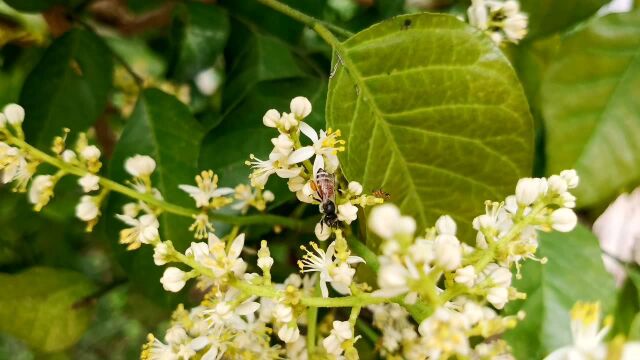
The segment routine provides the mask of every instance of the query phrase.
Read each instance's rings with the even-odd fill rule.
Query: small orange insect
[[[375,190],[371,193],[376,197],[379,198],[386,200],[389,200],[391,197],[391,195],[383,190],[384,189],[380,188]]]

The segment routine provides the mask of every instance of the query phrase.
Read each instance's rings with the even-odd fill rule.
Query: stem
[[[212,214],[212,220],[216,220],[228,223],[234,225],[251,225],[255,224],[276,225],[281,225],[290,229],[303,232],[311,231],[313,228],[311,220],[315,226],[315,219],[303,220],[282,216],[265,214],[261,215],[239,216],[218,213]],[[158,199],[150,194],[144,194],[124,185],[104,177],[100,177],[100,185],[104,188],[124,195],[130,198],[139,200],[173,214],[192,218],[197,215],[200,211],[184,207]],[[20,148],[33,158],[40,161],[54,166],[68,174],[75,175],[81,177],[88,173],[86,169],[67,163],[40,150],[29,144],[25,141],[15,136],[11,136],[6,139],[7,143],[12,144]]]
[[[318,311],[318,307],[311,307],[307,309],[307,336],[306,341],[308,358],[311,359],[313,354],[315,350],[316,340],[316,334]],[[320,291],[319,283],[317,283],[314,290],[314,296],[318,295]]]
[[[354,35],[354,33],[340,27],[305,14],[276,0],[256,0],[260,3],[286,15],[300,22],[317,31],[314,26],[319,25],[326,29],[330,29],[341,36],[350,37]]]
[[[349,319],[349,323],[350,323],[352,328],[355,328],[355,325],[358,318],[359,314],[361,310],[361,306],[354,306],[351,311]]]

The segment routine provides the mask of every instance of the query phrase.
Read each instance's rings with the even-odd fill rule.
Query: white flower
[[[306,117],[311,113],[312,109],[312,105],[306,97],[298,96],[291,100],[290,107],[291,113],[295,115],[297,119],[302,119]]]
[[[352,224],[350,223],[357,219],[357,215],[358,209],[357,207],[350,203],[346,203],[346,204],[337,205],[338,211],[337,210],[338,220],[345,222],[347,224]]]
[[[439,359],[444,351],[448,356],[459,354],[466,358],[470,350],[467,333],[469,324],[464,315],[446,308],[440,307],[432,315],[421,322],[418,328],[419,332],[422,336],[426,346],[427,358],[432,359]]]
[[[516,188],[516,199],[518,203],[526,206],[530,205],[537,200],[540,196],[545,194],[547,190],[547,183],[545,179],[539,178],[523,178],[518,181]]]
[[[487,8],[483,0],[472,0],[472,3],[467,12],[468,16],[469,22],[472,26],[479,28],[477,29],[486,30],[488,27],[488,15]]]
[[[194,81],[196,86],[201,93],[207,96],[211,96],[216,92],[220,85],[222,81],[220,74],[216,70],[215,68],[209,68],[198,73],[195,77]]]
[[[335,241],[328,246],[326,252],[318,247],[317,243],[311,242],[310,244],[314,251],[312,253],[303,246],[300,247],[307,253],[303,255],[302,259],[298,261],[298,265],[303,273],[312,272],[320,272],[320,277],[319,281],[321,292],[323,297],[328,297],[328,289],[326,283],[329,282],[337,291],[342,292],[349,291],[344,289],[345,284],[335,280],[334,278],[336,267],[341,264],[336,265],[334,257],[335,249]],[[346,261],[346,264],[349,265],[364,262],[362,258],[355,256],[349,256]],[[340,280],[344,280],[343,276]]]
[[[208,244],[202,242],[198,243],[192,243],[190,248],[185,253],[185,255],[194,257],[195,261],[212,270],[215,276],[220,278],[232,273],[237,277],[241,277],[244,273],[246,269],[246,264],[240,256],[244,245],[245,234],[239,234],[232,242],[227,252],[226,243],[222,241],[211,232],[209,235]]]
[[[494,287],[490,288],[486,298],[496,309],[502,309],[508,301],[508,289],[501,287]]]
[[[325,338],[322,342],[324,347],[328,353],[335,356],[339,356],[343,353],[342,344],[346,341],[354,338],[354,336],[352,327],[348,321],[333,321],[333,327],[331,331],[329,336]]]
[[[445,235],[455,235],[457,228],[455,221],[448,215],[443,215],[438,218],[435,225],[438,234]]]
[[[353,278],[355,274],[355,270],[347,263],[342,262],[336,267],[332,268],[330,272],[332,280],[331,284],[334,289],[341,294],[351,294],[350,285],[352,284]]]
[[[553,175],[549,177],[547,181],[548,185],[548,190],[553,193],[559,194],[563,194],[567,191],[568,187],[567,181],[565,179],[558,175]]]
[[[267,111],[263,117],[263,124],[268,127],[275,128],[280,120],[281,116],[279,112],[275,109],[271,109]]]
[[[393,260],[386,256],[382,256],[380,260],[381,265],[378,274],[377,279],[379,290],[374,291],[373,296],[380,297],[389,298],[408,293],[404,301],[410,304],[417,300],[417,292],[410,291],[409,282],[417,282],[420,278],[420,273],[409,257],[405,259],[404,264]]]
[[[495,286],[507,288],[511,285],[512,279],[512,275],[511,271],[507,268],[498,265],[493,263],[487,265],[482,273],[483,279],[487,277],[491,279],[493,285]]]
[[[297,341],[300,336],[299,328],[295,325],[287,324],[280,328],[278,332],[278,336],[283,342],[287,343],[291,343]]]
[[[85,193],[91,192],[99,189],[99,184],[100,178],[97,176],[92,174],[88,174],[78,179],[78,183],[82,188]]]
[[[462,268],[456,270],[454,279],[456,283],[462,284],[468,287],[472,286],[475,280],[476,275],[475,273],[475,269],[471,264]]]
[[[97,146],[93,145],[88,145],[90,146],[86,146],[82,149],[80,154],[82,158],[88,161],[96,161],[100,158],[101,154],[101,152]]]
[[[274,260],[270,255],[270,253],[266,240],[262,240],[261,242],[261,246],[258,252],[258,259],[257,264],[260,269],[264,271],[262,272],[269,270],[273,266]]]
[[[454,270],[460,266],[462,258],[462,248],[458,239],[452,235],[438,235],[434,242],[434,248],[436,259],[436,263],[444,269],[450,271]]]
[[[138,219],[125,215],[116,214],[115,216],[130,227],[120,231],[120,242],[124,244],[130,244],[128,249],[135,249],[139,247],[141,243],[148,244],[159,237],[159,223],[156,217],[151,214],[146,214],[139,217]]]
[[[80,202],[76,205],[75,209],[75,213],[76,217],[83,221],[88,222],[97,218],[100,212],[96,203],[93,197],[88,195],[81,196]]]
[[[571,311],[571,328],[573,344],[556,350],[546,357],[545,360],[606,360],[607,348],[603,341],[611,327],[611,321],[605,321],[605,326],[600,330],[600,307],[599,303],[577,303]]]
[[[186,283],[186,273],[175,267],[170,267],[165,270],[161,280],[160,280],[165,290],[173,292],[178,292],[183,288]]]
[[[560,172],[560,176],[567,182],[569,190],[570,189],[576,188],[579,184],[579,177],[575,169],[571,169],[569,170],[564,170]]]
[[[341,131],[331,132],[330,128],[326,133],[323,129],[318,135],[312,127],[305,123],[300,123],[299,127],[301,132],[307,136],[311,140],[313,144],[309,146],[305,146],[294,151],[289,157],[289,163],[294,164],[302,162],[316,156],[313,165],[313,174],[315,175],[319,169],[323,169],[330,173],[334,173],[338,167],[339,163],[337,152],[344,150],[344,140],[338,140]]]
[[[503,26],[502,28],[508,39],[512,42],[516,43],[525,37],[527,33],[528,21],[528,17],[522,13],[518,12],[506,17],[503,22]],[[518,4],[514,1],[508,2]]]
[[[53,194],[53,185],[54,187],[53,177],[50,175],[37,175],[33,180],[28,194],[28,198],[31,203],[36,205],[42,207],[47,204],[50,198]]]
[[[323,241],[327,240],[331,235],[332,231],[330,227],[323,224],[319,222],[320,223],[317,223],[315,227],[314,232],[318,240]]]
[[[270,140],[274,146],[274,151],[284,156],[288,156],[293,151],[294,143],[290,136],[287,134],[281,134],[277,137]]]
[[[274,173],[278,175],[279,177],[288,179],[293,178],[300,174],[302,168],[293,166],[288,157],[278,153],[279,152],[271,152],[268,160],[261,160],[257,158],[252,154],[250,157],[251,161],[246,162],[247,165],[251,165],[252,169],[254,170],[250,176],[251,185],[258,188],[263,189],[269,178]]]
[[[349,193],[351,193],[353,195],[359,195],[363,192],[363,188],[361,184],[359,182],[355,181],[351,181],[350,183],[349,181],[348,187]]]
[[[229,195],[235,193],[235,189],[228,187],[224,187],[218,188],[218,176],[214,174],[212,170],[202,171],[201,174],[196,176],[196,180],[197,186],[182,184],[177,186],[195,200],[197,207],[205,207],[210,205],[212,200],[216,198]]]
[[[69,163],[70,163],[76,160],[77,158],[77,156],[74,151],[70,150],[71,149],[67,149],[62,152],[61,156],[64,162]]]
[[[554,229],[561,232],[570,232],[576,227],[577,223],[577,217],[573,210],[566,208],[559,208],[561,209],[554,210],[551,215],[551,224]]]
[[[413,218],[406,216],[402,216],[398,208],[392,204],[384,204],[373,208],[369,217],[368,225],[370,229],[383,239],[391,239],[398,235],[407,236],[413,236],[416,229],[416,224]]]
[[[15,126],[20,125],[23,121],[25,117],[25,111],[23,107],[17,104],[12,103],[5,106],[3,110],[4,116],[5,114],[6,119],[10,124]]]
[[[159,266],[166,264],[168,262],[169,246],[164,242],[159,242],[154,248],[154,253],[153,255],[154,263]]]
[[[156,168],[156,163],[154,159],[149,156],[145,155],[139,155],[139,154],[129,158],[125,162],[125,170],[132,176],[141,178],[150,176]]]

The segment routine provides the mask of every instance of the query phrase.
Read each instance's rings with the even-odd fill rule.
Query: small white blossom
[[[201,174],[196,176],[196,180],[197,186],[182,184],[177,186],[195,200],[197,207],[205,207],[211,205],[212,200],[235,193],[235,189],[228,187],[218,187],[218,176],[213,173],[210,169],[209,171],[202,171]]]
[[[434,249],[436,257],[436,263],[446,270],[450,271],[454,270],[460,266],[462,258],[462,248],[460,242],[455,236],[449,235],[438,235],[434,242]]]
[[[100,158],[101,154],[101,152],[98,147],[94,145],[90,145],[85,147],[81,150],[80,154],[82,158],[88,161],[96,161]]]
[[[489,289],[487,296],[487,301],[489,301],[494,307],[498,309],[502,309],[508,301],[508,289],[501,287],[494,287]]]
[[[438,218],[435,225],[438,234],[445,235],[455,235],[457,228],[455,221],[451,217],[447,215],[443,215]]]
[[[300,247],[306,252],[298,263],[302,273],[314,272],[320,272],[320,277],[319,281],[321,292],[323,297],[328,297],[328,289],[326,283],[329,282],[336,291],[343,293],[349,293],[348,284],[345,284],[344,269],[336,270],[341,264],[336,264],[335,253],[335,240],[327,248],[326,252],[318,247],[317,243],[311,242],[310,244],[314,252],[309,251],[303,246]],[[364,262],[362,258],[355,256],[349,256],[346,261],[347,266],[359,263]],[[338,274],[339,280],[334,278]]]
[[[462,268],[457,269],[455,273],[455,277],[454,279],[456,283],[460,283],[470,288],[473,284],[476,276],[475,269],[471,264]]]
[[[413,218],[406,216],[402,216],[399,210],[395,205],[389,204],[384,204],[374,208],[371,212],[368,223],[370,229],[383,239],[390,239],[398,235],[405,236],[413,236],[416,229],[416,224]]]
[[[293,166],[294,164],[289,161],[288,156],[285,156],[274,151],[270,153],[268,160],[261,160],[252,155],[250,156],[251,160],[246,163],[252,167],[253,171],[254,170],[250,176],[251,185],[258,188],[263,189],[269,179],[270,175],[275,174],[282,178],[288,179],[293,178],[299,175],[302,169],[299,167]]]
[[[321,130],[319,134],[310,126],[305,123],[300,123],[300,131],[308,137],[312,141],[312,145],[302,147],[292,152],[289,156],[288,162],[294,164],[302,162],[316,156],[313,165],[313,174],[315,175],[319,169],[323,169],[330,173],[334,173],[338,167],[339,163],[337,152],[344,150],[344,140],[337,140],[340,135],[340,131],[333,132],[329,129],[328,131]]]
[[[186,283],[186,273],[175,267],[170,267],[165,270],[161,280],[160,280],[165,290],[173,292],[178,292],[183,288]]]
[[[38,210],[45,206],[53,195],[53,188],[55,184],[51,175],[38,175],[33,179],[28,195],[29,202],[35,205],[37,210]]]
[[[573,210],[566,208],[559,208],[561,209],[554,210],[551,215],[551,224],[554,229],[561,232],[570,232],[576,227],[577,223],[577,217]]]
[[[290,155],[293,150],[294,144],[293,140],[291,138],[288,134],[281,134],[277,137],[270,140],[274,146],[274,151],[284,156]]]
[[[23,107],[17,104],[11,104],[5,105],[3,112],[9,124],[16,126],[20,125],[24,121],[25,115],[25,111]]]
[[[302,119],[306,117],[311,113],[312,109],[312,105],[306,97],[298,96],[291,100],[290,107],[291,113],[295,115],[297,119]]]
[[[359,182],[355,181],[351,181],[350,183],[349,181],[348,187],[349,193],[356,196],[362,194],[363,190],[363,188],[361,184]]]
[[[75,152],[69,149],[67,149],[62,152],[61,156],[64,162],[69,163],[74,162],[77,158],[77,156]]]
[[[291,307],[290,306],[279,303],[278,303],[275,308],[273,312],[273,315],[276,320],[281,323],[286,323],[284,324],[291,322],[293,318],[293,311]]]
[[[169,246],[166,242],[159,242],[154,248],[154,253],[153,255],[154,263],[159,266],[166,264],[168,261],[168,256],[170,247]]]
[[[526,206],[530,205],[537,200],[540,196],[545,194],[547,190],[547,183],[545,179],[537,178],[523,178],[518,181],[516,188],[516,199],[518,203]]]
[[[156,217],[151,214],[147,214],[140,216],[138,219],[125,215],[118,214],[115,216],[130,227],[120,231],[120,242],[124,244],[129,244],[129,250],[137,249],[142,244],[148,244],[159,237],[159,223]]]
[[[358,208],[350,203],[342,204],[337,206],[337,210],[338,220],[345,222],[346,224],[350,224],[357,219]]]
[[[579,177],[577,174],[576,170],[572,169],[568,170],[564,170],[560,172],[560,176],[566,181],[569,189],[573,189],[577,187],[579,184]]]
[[[292,325],[288,324],[280,328],[278,332],[278,336],[283,342],[288,343],[296,342],[299,338],[300,337],[300,333],[299,329],[296,325]]]
[[[221,76],[216,70],[215,68],[210,68],[200,72],[195,76],[194,81],[196,86],[201,93],[207,96],[213,95],[217,90],[222,82]]]
[[[278,126],[277,125],[281,117],[280,113],[276,110],[275,109],[271,109],[267,111],[263,117],[263,123],[265,126],[274,128]]]
[[[100,213],[99,209],[93,197],[88,195],[81,196],[80,202],[76,205],[75,209],[75,213],[76,217],[83,221],[88,222],[93,220],[97,218]]]
[[[78,183],[82,188],[85,193],[91,192],[99,189],[99,184],[100,178],[97,176],[92,174],[88,174],[78,179]]]
[[[154,159],[149,156],[145,155],[139,155],[139,154],[129,158],[125,162],[125,169],[131,176],[141,178],[150,176],[154,171],[156,167],[156,163]]]
[[[352,327],[348,321],[333,321],[333,327],[331,331],[329,336],[325,338],[322,342],[325,349],[331,355],[338,356],[342,355],[343,351],[342,345],[345,341],[353,339],[354,336]]]

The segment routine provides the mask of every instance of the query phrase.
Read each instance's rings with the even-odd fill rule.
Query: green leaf
[[[56,40],[47,50],[40,61],[26,79],[20,97],[20,103],[26,109],[27,118],[24,124],[25,132],[30,143],[42,148],[49,148],[54,134],[62,134],[62,129],[66,127],[74,132],[83,131],[93,124],[102,113],[105,107],[112,80],[112,63],[109,51],[102,40],[92,33],[81,30],[73,30]]]
[[[633,328],[635,315],[640,311],[640,305],[638,291],[634,283],[631,279],[627,279],[617,295],[617,301],[614,316],[613,334],[623,334],[627,337],[631,331],[635,331]]]
[[[580,30],[566,37],[563,42],[555,61],[551,66],[543,83],[542,94],[543,113],[547,128],[548,173],[554,173],[566,168],[576,168],[581,178],[581,183],[575,193],[580,207],[595,205],[615,195],[618,190],[626,185],[637,184],[640,180],[640,107],[637,100],[640,83],[640,10],[630,13],[609,15],[595,20]]]
[[[191,79],[200,71],[213,65],[216,59],[222,52],[228,38],[230,25],[226,11],[219,7],[209,4],[189,2],[178,5],[172,27],[173,53],[171,72],[171,76],[179,80],[186,81]]]
[[[529,32],[526,39],[544,36],[567,29],[591,16],[610,0],[564,0],[560,1],[554,0],[520,0],[523,11],[529,15]]]
[[[526,300],[512,303],[507,311],[511,314],[523,309],[528,316],[515,328],[504,335],[514,349],[514,353],[517,359],[540,359],[546,354],[558,348],[572,343],[569,313],[576,301],[599,301],[602,305],[605,315],[612,312],[615,301],[615,289],[613,278],[606,271],[601,259],[601,253],[598,241],[588,229],[580,225],[572,233],[540,233],[540,244],[537,256],[547,258],[548,262],[544,265],[531,261],[526,262],[522,269],[523,279],[514,281],[513,287],[528,294]]]
[[[185,105],[172,96],[155,89],[147,89],[142,92],[135,109],[125,128],[113,154],[110,169],[110,178],[121,183],[131,178],[124,170],[124,163],[127,158],[137,154],[149,155],[155,159],[157,166],[152,178],[153,185],[159,189],[166,201],[193,209],[194,203],[190,197],[178,188],[178,184],[192,184],[197,173],[197,159],[202,137],[202,130]],[[117,243],[119,230],[125,226],[110,214],[121,213],[121,205],[132,200],[121,196],[113,196],[109,201],[109,207],[105,213],[109,215],[107,228],[119,260],[132,280],[143,293],[162,303],[167,303],[168,298],[159,281],[163,271],[161,267],[156,266],[153,262],[151,247],[145,246],[135,251],[126,251],[126,247]],[[193,239],[193,235],[187,229],[194,220],[185,217],[164,213],[160,217],[160,235],[163,240],[171,240],[178,250],[184,251]]]
[[[339,55],[344,63],[330,81],[327,105],[327,121],[329,127],[342,130],[347,148],[340,156],[342,169],[347,179],[360,181],[368,192],[381,187],[391,194],[392,201],[400,206],[402,211],[415,217],[420,230],[443,214],[449,214],[458,222],[462,234],[471,239],[471,220],[483,211],[484,201],[488,199],[500,200],[512,191],[518,178],[530,174],[532,161],[532,121],[522,89],[513,70],[498,48],[477,31],[450,15],[421,14],[394,18],[362,31],[343,43],[344,51]]]
[[[8,333],[21,339],[34,349],[44,352],[55,352],[70,347],[78,341],[90,323],[94,308],[89,305],[80,306],[78,302],[95,291],[93,284],[81,274],[71,271],[40,267],[34,267],[15,275],[0,274],[0,306],[0,331]]]

